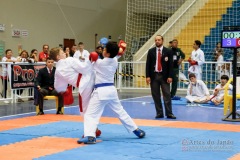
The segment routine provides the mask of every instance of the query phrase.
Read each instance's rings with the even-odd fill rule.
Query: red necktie
[[[158,51],[158,70],[159,72],[162,71],[161,57],[161,52],[159,48]]]

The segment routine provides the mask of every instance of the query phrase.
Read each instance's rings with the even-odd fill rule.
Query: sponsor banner
[[[34,83],[35,79],[37,76],[40,69],[45,67],[47,65],[43,64],[28,64],[18,63],[20,64],[14,63],[16,64],[11,64],[11,67],[8,69],[12,70],[10,72],[11,74],[10,79],[11,83],[11,88],[14,89],[23,88],[34,87]]]

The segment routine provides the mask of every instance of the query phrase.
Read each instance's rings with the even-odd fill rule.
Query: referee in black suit
[[[163,38],[160,34],[155,37],[155,43],[156,47],[150,48],[147,55],[146,68],[146,81],[148,85],[150,83],[152,96],[155,104],[156,111],[157,113],[155,118],[162,118],[164,117],[162,104],[161,99],[161,97],[160,86],[162,91],[165,109],[165,113],[166,117],[172,119],[176,119],[176,118],[172,112],[172,107],[170,89],[170,83],[172,82],[173,64],[173,56],[170,49],[167,48],[163,46]]]
[[[47,58],[46,63],[46,67],[43,68],[39,70],[39,72],[35,82],[35,85],[38,91],[38,103],[40,112],[36,114],[38,115],[42,115],[44,114],[43,110],[43,106],[44,96],[49,95],[59,96],[58,97],[58,112],[57,110],[56,114],[63,114],[61,111],[61,110],[63,106],[63,95],[57,92],[54,88],[54,77],[56,68],[54,66],[53,68],[54,61],[53,59]]]

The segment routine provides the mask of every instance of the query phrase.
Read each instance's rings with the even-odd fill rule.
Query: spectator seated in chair
[[[39,113],[38,111],[37,115],[42,115],[44,114],[43,109],[43,105],[44,97],[50,95],[59,97],[58,98],[58,108],[56,114],[63,114],[62,112],[62,108],[64,103],[62,94],[57,92],[54,88],[54,80],[55,72],[56,68],[54,66],[53,68],[54,60],[47,58],[46,65],[47,66],[39,70],[39,72],[35,82],[35,85],[38,91],[38,97]]]

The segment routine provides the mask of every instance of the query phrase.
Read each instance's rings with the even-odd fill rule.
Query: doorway
[[[71,48],[75,43],[75,39],[64,39],[64,47],[69,47],[71,50]]]

